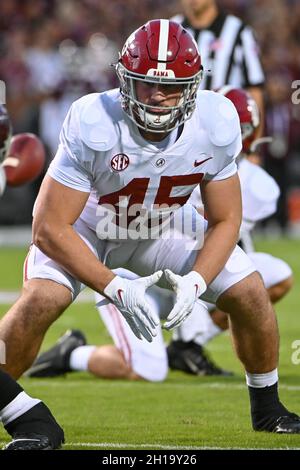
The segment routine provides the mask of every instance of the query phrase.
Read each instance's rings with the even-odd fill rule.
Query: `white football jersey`
[[[174,204],[180,206],[186,203],[195,187],[200,184],[202,179],[212,179],[217,180],[227,178],[236,172],[235,159],[242,147],[239,119],[233,104],[222,95],[209,91],[202,91],[198,93],[196,108],[190,120],[186,121],[177,140],[165,149],[159,147],[143,138],[137,128],[124,113],[121,107],[119,90],[115,89],[99,94],[90,94],[74,102],[65,120],[60,136],[60,144],[56,155],[49,168],[48,173],[52,178],[69,187],[86,192],[92,193],[81,217],[94,231],[96,227],[95,206],[97,201],[99,218],[104,205],[116,206],[121,199],[126,201],[127,207],[140,204],[150,215],[153,210],[168,213],[174,211]]]

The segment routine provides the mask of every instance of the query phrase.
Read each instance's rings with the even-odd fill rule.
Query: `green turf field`
[[[253,432],[250,427],[248,398],[242,368],[232,352],[229,337],[224,335],[210,343],[209,348],[215,360],[225,368],[233,370],[236,374],[234,378],[202,378],[171,372],[164,383],[158,384],[100,380],[83,373],[73,373],[62,379],[25,379],[21,381],[27,392],[44,400],[64,427],[66,436],[66,449],[117,449],[252,448],[300,448],[300,436],[284,436]],[[290,409],[300,413],[300,365],[293,365],[291,361],[293,340],[300,339],[300,320],[299,303],[300,281],[300,242],[287,240],[257,242],[257,248],[283,258],[291,264],[295,275],[295,288],[277,307],[281,336],[281,358],[280,362],[281,396]],[[99,320],[92,304],[78,304],[70,308],[48,333],[43,347],[51,345],[68,327],[79,328],[85,331],[89,342],[103,344],[111,341]],[[24,250],[2,250],[0,252],[0,291],[15,290],[20,287],[22,263],[26,254]],[[8,437],[0,426],[0,441],[7,441]],[[0,305],[0,316],[9,306]]]

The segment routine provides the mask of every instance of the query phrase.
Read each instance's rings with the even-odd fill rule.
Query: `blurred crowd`
[[[117,60],[119,50],[127,36],[137,27],[149,19],[161,17],[167,18],[181,11],[180,0],[11,0],[0,2],[0,78],[7,84],[7,105],[13,122],[14,132],[35,132],[43,139],[48,151],[48,161],[53,157],[57,145],[58,133],[68,108],[73,100],[89,92],[100,91],[117,86],[116,77],[110,64]],[[288,218],[300,216],[299,182],[300,178],[300,104],[292,103],[293,82],[300,79],[300,0],[219,0],[220,7],[241,17],[255,29],[266,74],[266,132],[274,137],[274,143],[265,150],[265,165],[270,172],[284,179],[286,193],[278,213],[278,220],[282,228],[286,227]],[[0,207],[0,223],[30,223],[31,205],[40,182],[27,188],[8,190]],[[20,211],[11,210],[17,202]],[[292,190],[296,196],[295,202],[291,194]]]

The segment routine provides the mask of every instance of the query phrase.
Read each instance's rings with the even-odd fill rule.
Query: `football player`
[[[29,396],[17,382],[6,373],[0,369],[0,418],[6,430],[13,438],[11,442],[5,446],[5,450],[46,450],[59,448],[64,440],[64,435],[63,431],[54,418],[47,406],[40,400]],[[2,166],[4,160],[7,154],[11,135],[11,124],[5,106],[0,103],[0,197],[5,189],[6,181],[5,172]]]
[[[46,331],[86,285],[105,296],[106,300],[117,307],[136,336],[151,342],[157,334],[158,320],[145,293],[156,283],[175,292],[175,300],[170,312],[164,312],[166,319],[163,327],[170,329],[178,326],[192,311],[198,298],[216,303],[219,309],[229,313],[237,353],[245,368],[250,398],[253,429],[279,433],[300,433],[300,418],[289,412],[279,400],[277,386],[278,333],[275,316],[262,280],[248,256],[237,245],[241,220],[241,193],[235,160],[242,148],[239,118],[233,104],[220,94],[208,91],[197,92],[202,74],[201,59],[195,42],[188,32],[178,24],[163,19],[150,21],[131,34],[125,44],[116,67],[121,89],[86,96],[73,103],[62,128],[58,151],[43,182],[35,207],[33,226],[33,245],[26,263],[24,288],[20,298],[0,322],[0,336],[7,344],[7,370],[17,377],[30,366],[37,353]],[[194,188],[200,184],[208,224],[191,205],[186,204]],[[112,271],[119,267],[126,267],[139,276],[131,280]],[[95,214],[95,197],[99,200]],[[203,231],[207,224],[205,239]]]
[[[139,341],[129,328],[121,314],[112,303],[97,309],[114,342],[114,346],[110,345],[93,346],[87,345],[83,333],[75,330],[66,332],[54,347],[41,355],[27,373],[29,377],[46,377],[60,375],[72,371],[88,371],[98,376],[108,378],[141,379],[153,381],[161,381],[165,379],[168,369],[168,363],[171,368],[198,375],[229,375],[229,372],[217,366],[208,356],[203,347],[208,341],[228,328],[228,315],[216,309],[214,305],[206,304],[210,313],[198,302],[191,315],[174,333],[174,340],[169,346],[167,359],[163,338],[160,330],[151,344]],[[248,161],[246,157],[251,148],[256,142],[256,133],[259,123],[259,114],[256,104],[248,93],[243,90],[227,86],[218,91],[231,100],[236,107],[240,120],[243,143],[243,149],[237,161],[242,193],[243,217],[240,233],[240,242],[261,275],[273,304],[280,299],[290,290],[292,283],[292,271],[287,263],[266,253],[254,252],[251,237],[251,230],[256,222],[270,216],[276,209],[276,204],[279,194],[278,184],[263,169]],[[164,307],[167,311],[173,303],[172,294],[160,291],[158,287],[152,287],[152,293],[156,291],[157,303],[152,296],[153,310],[157,312],[162,295],[169,304]],[[200,191],[196,187],[189,201],[196,207],[202,208]],[[100,302],[102,297],[97,293],[95,301]],[[97,202],[95,198],[95,211]]]

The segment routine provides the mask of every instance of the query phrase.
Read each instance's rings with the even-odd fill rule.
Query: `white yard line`
[[[103,442],[96,443],[94,442],[68,442],[62,447],[66,449],[70,447],[90,447],[102,449],[107,447],[107,450],[114,449],[118,449],[135,448],[131,450],[140,449],[163,450],[219,450],[286,450],[300,450],[300,447],[274,447],[270,448],[266,447],[229,447],[207,446],[178,446],[174,445],[151,443],[140,444],[134,443],[121,443],[113,442],[115,443]],[[1,447],[8,443],[3,441],[0,444]]]
[[[66,443],[65,447],[93,447],[117,449],[120,448],[129,448],[142,449],[147,448],[167,450],[300,450],[300,447],[281,447],[267,448],[261,447],[262,448],[239,447],[228,447],[206,446],[199,446],[195,447],[191,446],[186,446],[166,445],[154,443],[137,444],[135,443],[82,443],[78,443]]]
[[[85,447],[106,448],[117,449],[121,448],[126,449],[124,448],[147,449],[152,448],[152,449],[175,450],[197,450],[208,449],[208,447],[204,447],[182,446],[170,445],[166,444],[166,445],[154,443],[137,444],[135,443],[108,443],[106,442],[102,443],[98,443],[75,442],[71,443],[66,443],[66,447]]]
[[[199,376],[199,382],[172,383],[166,382],[161,383],[161,387],[173,389],[182,389],[187,387],[191,388],[192,387],[206,389],[223,389],[246,390],[246,384],[240,383],[235,384],[233,383],[211,382],[205,383],[201,383],[202,378]],[[73,381],[71,377],[63,381],[58,381],[54,379],[28,379],[26,386],[27,388],[29,385],[45,387],[56,387],[71,388],[82,387],[82,382]],[[117,388],[131,388],[133,384],[130,382],[118,382],[118,384],[112,381],[112,382],[94,381],[92,385],[95,388]],[[281,382],[280,389],[290,391],[300,391],[300,385],[287,385]],[[147,383],[146,386],[149,387],[157,388],[157,384],[151,383]],[[142,382],[134,386],[146,385]]]

